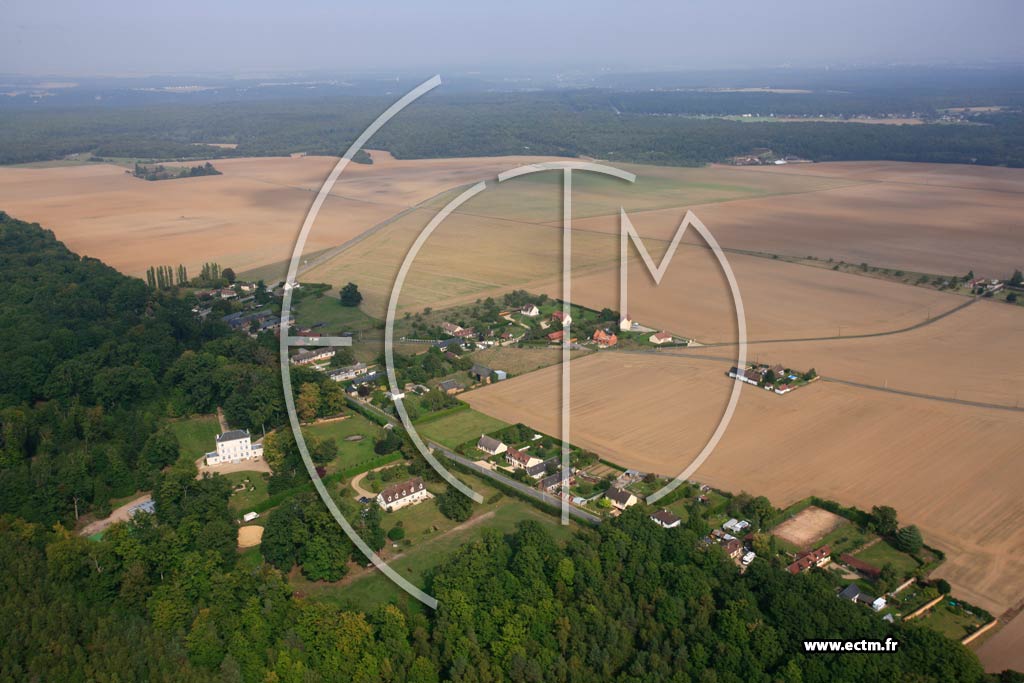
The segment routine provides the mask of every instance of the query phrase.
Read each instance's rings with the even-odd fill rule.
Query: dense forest
[[[814,572],[796,577],[761,562],[742,575],[720,549],[698,543],[708,529],[698,513],[683,527],[667,531],[650,523],[640,505],[597,529],[581,529],[564,545],[557,544],[537,522],[524,522],[508,537],[492,532],[456,552],[428,577],[428,588],[441,602],[435,613],[403,601],[366,614],[292,594],[284,574],[297,561],[310,578],[335,578],[351,547],[314,497],[298,497],[274,513],[275,529],[268,528],[263,561],[238,554],[227,480],[218,476],[196,479],[194,465],[179,462],[177,444],[161,425],[170,417],[224,407],[233,423],[252,428],[280,423],[282,398],[273,349],[277,342],[229,334],[221,325],[195,323],[183,301],[67,250],[50,232],[0,214],[0,263],[7,285],[0,312],[6,324],[0,354],[0,448],[0,681],[190,681],[301,682],[314,680],[425,683],[437,681],[641,681],[716,682],[992,681],[969,650],[925,627],[886,623],[870,611],[836,599],[829,581]],[[152,487],[156,511],[113,526],[97,541],[72,534],[75,509],[101,511],[108,497]],[[804,638],[899,639],[896,654],[803,654]],[[296,368],[297,387],[317,381]],[[366,532],[378,535],[380,527],[365,519]]]
[[[575,90],[522,93],[431,93],[394,119],[375,136],[372,145],[404,158],[524,154],[587,156],[604,159],[674,165],[697,165],[723,160],[761,148],[820,161],[872,159],[1024,166],[1024,94],[1015,90],[950,93],[891,88],[849,93],[822,92],[804,94],[680,91]],[[183,159],[280,155],[296,152],[339,155],[393,99],[379,96],[322,98],[146,106],[57,108],[3,111],[0,129],[0,163],[9,164],[62,158],[71,154],[91,154],[101,158]],[[1009,111],[975,113],[966,124],[876,125],[836,122],[747,122],[713,117],[748,114],[784,116],[938,115],[943,107],[967,103],[1010,105]],[[238,145],[232,149],[202,144],[214,141]]]
[[[162,469],[178,459],[175,435],[160,426],[168,418],[211,412],[221,405],[232,424],[258,431],[285,423],[276,337],[255,340],[231,333],[221,322],[199,323],[176,290],[154,291],[139,279],[126,277],[97,260],[75,256],[49,232],[0,214],[0,271],[4,272],[6,289],[0,308],[5,330],[0,349],[0,513],[9,512],[39,523],[73,522],[89,510],[105,517],[111,500],[152,488]],[[300,368],[292,370],[295,384],[331,383],[323,374]]]

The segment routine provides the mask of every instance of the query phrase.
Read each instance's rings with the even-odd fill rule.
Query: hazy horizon
[[[746,0],[715,7],[663,3],[635,8],[607,2],[519,3],[513,6],[486,6],[461,0],[430,8],[404,1],[381,6],[345,5],[318,0],[299,6],[265,2],[214,4],[190,0],[154,7],[118,0],[100,0],[85,6],[67,6],[60,2],[15,0],[5,6],[5,21],[0,30],[0,72],[29,75],[63,74],[77,76],[161,74],[249,74],[323,71],[341,73],[427,69],[505,71],[596,69],[629,70],[772,68],[841,65],[1005,63],[1024,62],[1024,45],[1018,30],[1024,23],[1024,4],[1002,0],[975,6],[948,1],[911,0],[894,6],[875,0],[841,8],[800,1],[780,6]]]

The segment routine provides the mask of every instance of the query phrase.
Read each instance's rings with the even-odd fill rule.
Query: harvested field
[[[214,160],[223,175],[181,179],[154,183],[133,178],[122,166],[95,164],[49,168],[0,168],[0,205],[8,214],[51,228],[73,251],[100,259],[128,274],[142,275],[151,264],[184,264],[194,271],[205,261],[216,261],[240,271],[288,259],[311,200],[336,161],[333,157],[306,157],[292,158],[247,158]],[[535,161],[526,157],[399,161],[382,152],[375,152],[373,165],[350,164],[325,204],[307,244],[307,253],[343,243],[402,210],[452,187],[492,176],[507,166]]]
[[[554,347],[547,348],[529,347],[520,348],[514,347],[494,347],[475,352],[472,357],[474,361],[495,369],[505,370],[511,377],[523,374],[561,362],[561,349]],[[574,351],[572,355],[573,360],[588,354],[590,351]]]
[[[869,510],[874,505],[891,505],[899,511],[901,522],[920,525],[929,544],[946,551],[949,558],[937,573],[950,581],[958,595],[997,614],[1024,597],[1024,561],[1017,551],[1024,539],[1024,530],[1013,523],[1024,511],[1019,491],[1024,484],[1024,473],[1019,466],[1019,445],[1024,439],[1024,414],[949,404],[818,382],[784,397],[744,388],[735,417],[714,454],[694,477],[724,490],[757,492],[783,507],[812,494]],[[573,442],[623,466],[675,476],[696,455],[717,423],[731,386],[724,374],[725,365],[677,356],[628,355],[605,351],[580,360],[572,367]],[[476,409],[509,422],[520,421],[552,435],[559,436],[559,368],[553,367],[466,394],[465,399]]]
[[[751,256],[733,254],[728,256],[743,299],[749,340],[808,338],[881,332],[910,326],[964,302],[963,297],[854,275]],[[654,284],[639,258],[631,258],[629,269],[629,312],[632,318],[644,325],[703,342],[734,342],[737,338],[734,306],[725,277],[709,249],[681,245],[659,286]],[[573,286],[575,302],[591,308],[618,307],[618,267],[575,276]],[[537,291],[559,292],[560,282],[555,280],[539,285]],[[661,255],[660,251],[651,255],[657,261]]]
[[[999,673],[1007,669],[1012,669],[1018,671],[1024,671],[1024,650],[1020,647],[1024,639],[1024,616],[1019,615],[990,637],[986,637],[976,651],[987,671],[993,673]]]
[[[800,369],[815,368],[823,375],[866,384],[956,399],[1012,406],[1024,405],[1024,369],[1018,345],[1007,341],[1024,337],[1024,309],[1003,303],[982,299],[968,307],[930,325],[896,335],[861,339],[765,344],[750,347],[750,353],[763,361]],[[691,353],[722,355],[723,363],[736,354],[733,347],[717,349],[699,349]],[[686,350],[672,350],[667,353],[686,355]]]
[[[238,537],[238,548],[248,548],[260,545],[264,529],[263,526],[254,525],[252,526],[244,526],[239,528]]]
[[[807,185],[796,193],[703,204],[696,202],[676,206],[689,206],[712,231],[722,247],[799,257],[812,256],[893,268],[948,274],[963,274],[973,268],[976,273],[1003,279],[1024,263],[1024,246],[1018,220],[1024,209],[1024,171],[943,164],[916,164],[889,162],[853,162],[769,167],[730,168],[734,182],[758,183],[757,178],[797,178],[842,181],[840,186]],[[649,239],[671,240],[683,212],[675,208],[636,212],[624,201],[638,232]],[[573,228],[618,233],[618,214],[574,220]]]
[[[772,534],[804,550],[810,549],[812,545],[842,524],[847,523],[845,519],[831,512],[815,506],[810,506],[801,511],[791,518],[778,525],[772,530]]]

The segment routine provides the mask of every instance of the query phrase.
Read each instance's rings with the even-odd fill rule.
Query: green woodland
[[[906,681],[943,683],[992,681],[969,650],[928,628],[884,622],[867,609],[836,599],[830,580],[816,572],[795,576],[758,561],[743,575],[721,550],[698,542],[709,529],[699,513],[672,531],[652,525],[639,505],[597,528],[578,529],[566,542],[556,542],[538,521],[522,521],[510,535],[491,530],[443,559],[426,577],[426,588],[441,601],[438,611],[420,609],[403,599],[362,613],[304,598],[291,590],[284,574],[298,561],[309,579],[337,579],[352,549],[313,495],[290,497],[272,515],[261,552],[238,553],[227,477],[197,478],[189,463],[176,464],[178,449],[170,419],[224,407],[231,423],[255,429],[281,425],[283,404],[273,340],[253,340],[192,318],[184,301],[67,250],[50,232],[0,214],[0,268],[7,284],[0,306],[5,326],[0,355],[0,681],[230,681],[286,683],[324,680],[365,682],[624,681],[731,683]],[[111,500],[140,489],[153,490],[156,511],[113,526],[97,541],[70,532],[77,514],[103,514]],[[899,639],[896,654],[803,654],[803,638]],[[375,546],[381,544],[379,519],[361,522]],[[468,500],[439,500],[460,518]],[[318,379],[294,369],[296,386],[313,385]],[[279,444],[278,465],[294,458],[289,444]]]
[[[423,158],[522,154],[584,156],[626,162],[692,166],[721,161],[759,149],[821,161],[870,159],[1024,166],[1024,98],[1015,91],[979,92],[963,87],[951,91],[920,92],[909,89],[889,89],[848,94],[823,92],[801,95],[767,93],[655,92],[598,89],[517,93],[430,94],[374,135],[373,146],[403,158]],[[91,154],[100,159],[184,160],[242,156],[285,156],[294,152],[339,155],[394,99],[367,96],[150,106],[52,108],[4,111],[0,135],[0,165],[59,159],[72,154]],[[855,123],[740,121],[721,118],[746,114],[785,116],[921,115],[936,122],[942,107],[990,102],[1014,106],[1017,110],[976,113],[964,124],[872,125]],[[234,149],[204,145],[209,139],[237,143]]]

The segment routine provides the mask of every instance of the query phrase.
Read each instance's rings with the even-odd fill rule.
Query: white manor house
[[[216,450],[205,454],[206,464],[210,466],[262,459],[262,444],[252,444],[249,432],[245,430],[232,430],[220,434],[216,440]]]

